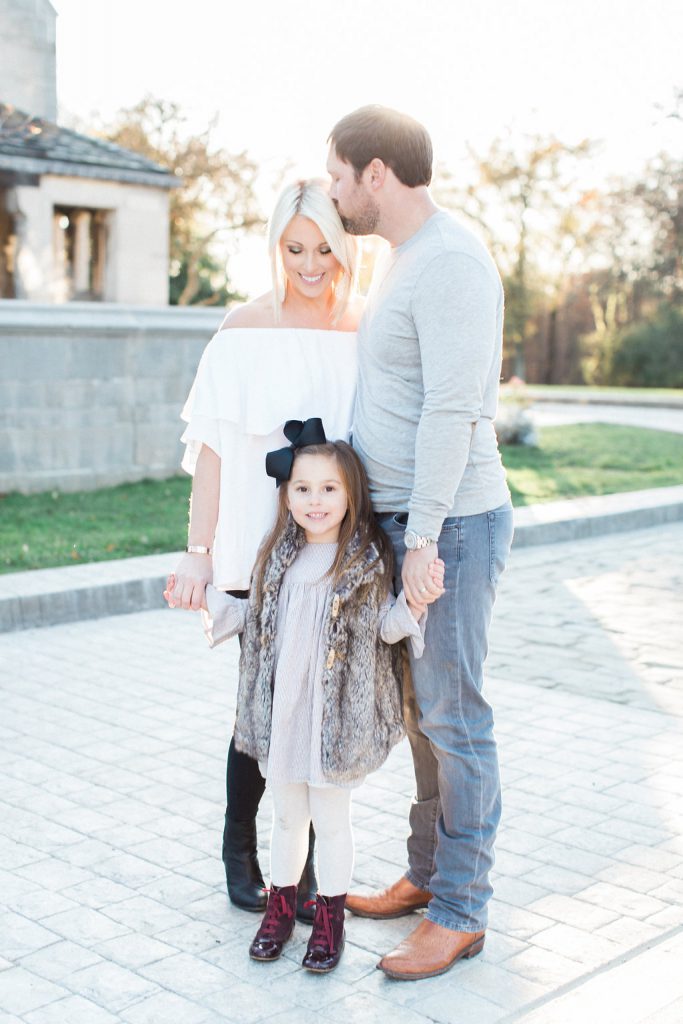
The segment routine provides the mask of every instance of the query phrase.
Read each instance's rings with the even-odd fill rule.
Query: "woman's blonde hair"
[[[307,218],[318,226],[340,266],[341,274],[333,286],[335,298],[331,323],[336,324],[343,315],[357,282],[357,242],[352,236],[346,233],[336,208],[329,195],[325,182],[320,179],[304,179],[289,185],[280,193],[269,221],[268,230],[268,242],[273,283],[273,298],[275,322],[280,323],[282,304],[285,298],[286,282],[280,247],[281,238],[287,226],[295,216],[299,215]]]
[[[311,445],[296,450],[292,469],[301,455],[318,455],[335,457],[347,499],[347,510],[340,527],[337,553],[329,572],[334,584],[338,581],[342,573],[364,558],[369,547],[374,544],[382,564],[388,588],[393,574],[393,549],[387,536],[379,527],[371,504],[367,474],[358,455],[350,445],[343,441],[329,441],[323,444]],[[290,523],[287,481],[279,487],[277,516],[273,528],[265,538],[258,552],[251,585],[256,588],[257,602],[262,600],[265,569],[272,554]],[[353,554],[349,554],[349,545],[357,534],[359,543]]]

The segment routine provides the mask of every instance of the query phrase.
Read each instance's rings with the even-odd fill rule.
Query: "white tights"
[[[306,783],[288,784],[268,784],[273,798],[273,825],[271,845],[271,883],[280,887],[298,884],[305,864],[308,848],[309,826],[312,819],[316,836],[317,866],[320,893],[326,896],[338,896],[348,891],[353,865],[354,850],[350,816],[351,790],[346,788],[310,786]]]

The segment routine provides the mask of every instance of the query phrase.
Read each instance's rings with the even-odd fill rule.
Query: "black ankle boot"
[[[315,914],[315,901],[318,887],[314,864],[315,833],[311,823],[309,830],[309,845],[307,858],[298,887],[296,918],[305,923],[313,923]]]
[[[228,894],[232,903],[243,909],[255,912],[263,912],[267,904],[264,882],[257,858],[257,838],[255,821],[233,821],[226,814],[223,841],[222,858],[225,866]]]
[[[339,962],[345,945],[344,918],[345,894],[329,897],[318,894],[316,899],[315,916],[312,933],[308,943],[307,950],[302,962],[303,967],[315,972],[324,973],[333,970]]]

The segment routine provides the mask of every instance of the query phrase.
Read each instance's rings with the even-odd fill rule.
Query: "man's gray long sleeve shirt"
[[[359,378],[352,440],[368,472],[375,511],[409,512],[408,526],[421,535],[437,538],[445,517],[478,514],[498,507],[510,499],[494,429],[502,355],[503,291],[498,271],[484,246],[446,212],[440,211],[431,216],[413,236],[392,251],[375,276],[359,331]]]

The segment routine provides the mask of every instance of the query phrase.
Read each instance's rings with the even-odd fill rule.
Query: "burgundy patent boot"
[[[268,891],[268,901],[265,915],[248,952],[251,958],[262,961],[271,961],[280,957],[284,945],[290,938],[294,929],[297,889],[296,885],[281,887],[273,885]]]
[[[346,894],[330,897],[318,894],[315,903],[315,916],[312,932],[302,964],[306,969],[320,973],[329,972],[335,968],[339,962],[345,945],[344,914]]]

